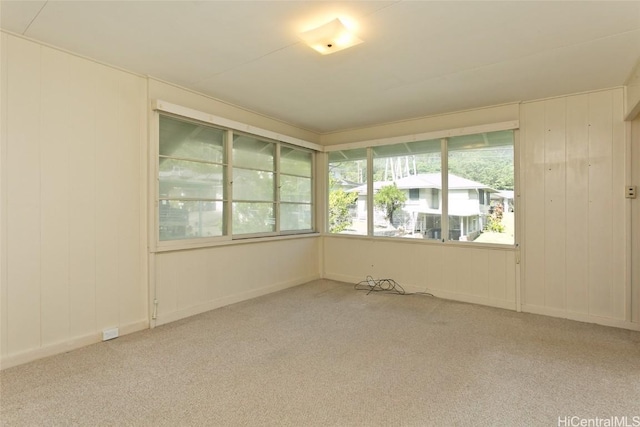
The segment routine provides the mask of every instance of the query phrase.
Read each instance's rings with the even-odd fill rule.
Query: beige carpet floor
[[[0,424],[4,426],[128,426],[458,426],[557,426],[559,419],[626,418],[628,424],[640,419],[640,333],[438,299],[430,297],[370,294],[354,291],[352,285],[322,279],[307,284],[54,357],[1,371]]]

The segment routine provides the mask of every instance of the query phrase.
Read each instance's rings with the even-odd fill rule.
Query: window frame
[[[231,191],[230,199],[231,209],[231,216],[234,212],[232,206],[236,203],[262,203],[266,204],[271,203],[273,207],[273,216],[275,223],[272,231],[254,232],[238,234],[234,234],[233,229],[233,215],[229,218],[228,230],[232,240],[236,240],[260,237],[269,237],[278,235],[278,214],[277,203],[279,196],[278,190],[279,182],[278,176],[279,156],[278,157],[279,147],[276,141],[272,141],[268,139],[242,131],[234,132],[231,129],[231,142],[230,146],[231,158],[231,166],[229,174],[229,178]],[[254,167],[241,166],[235,167],[233,155],[233,141],[235,135],[240,135],[256,139],[269,144],[273,144],[273,168],[271,171]],[[266,172],[273,174],[273,186],[272,191],[273,197],[272,201],[262,200],[250,200],[244,199],[236,200],[234,194],[234,182],[236,179],[236,169],[240,169],[245,171]]]
[[[229,159],[228,155],[229,133],[227,130],[220,127],[201,123],[197,121],[162,113],[158,115],[158,130],[161,116],[200,126],[206,126],[223,132],[223,157],[222,162],[215,162],[192,158],[186,158],[179,156],[171,156],[160,154],[160,141],[158,137],[157,151],[155,158],[155,164],[157,168],[156,177],[157,185],[155,191],[156,221],[157,241],[161,243],[178,241],[185,242],[198,241],[204,239],[215,240],[224,240],[228,232],[229,212],[228,206],[230,194],[229,189],[227,184],[229,179]],[[217,236],[162,240],[160,236],[160,206],[164,200],[179,200],[188,201],[211,202],[221,201],[223,205],[223,215],[222,234]],[[222,199],[189,198],[188,197],[174,198],[160,197],[159,159],[161,158],[205,164],[222,166],[223,170]]]
[[[257,240],[302,237],[307,237],[315,234],[319,236],[316,211],[318,204],[316,189],[317,153],[322,151],[322,146],[303,140],[185,107],[160,100],[156,100],[151,103],[149,136],[150,141],[148,178],[149,186],[148,206],[149,218],[149,247],[151,252],[159,252],[208,247],[237,243],[244,243],[253,239]],[[223,201],[225,222],[222,236],[214,236],[167,240],[160,240],[160,199],[159,195],[160,115],[187,122],[223,130],[224,134],[225,165],[226,169]],[[242,134],[274,144],[274,216],[276,224],[274,231],[233,235],[233,161],[233,134]],[[311,229],[280,231],[280,150],[283,146],[310,153],[311,195],[310,207],[311,213]]]
[[[280,235],[293,235],[314,232],[317,230],[316,217],[316,208],[317,204],[316,189],[316,165],[317,153],[311,150],[285,143],[280,143],[277,147],[277,193],[276,212],[278,218],[282,219],[281,210],[282,205],[309,205],[311,216],[310,221],[311,229],[297,229],[299,230],[282,229],[282,221],[277,221],[277,230]],[[282,201],[282,175],[290,177],[304,178],[310,180],[310,200],[308,203],[304,202],[286,201]],[[282,171],[282,148],[284,147],[295,150],[309,153],[311,157],[310,162],[310,167],[309,176],[306,176]]]
[[[513,131],[514,198],[513,202],[516,213],[520,210],[518,205],[519,185],[519,120],[476,126],[422,133],[418,134],[353,142],[326,147],[327,165],[329,152],[361,148],[365,148],[368,154],[367,159],[367,168],[370,172],[368,184],[370,188],[367,195],[367,205],[369,209],[367,235],[355,235],[336,233],[329,233],[328,228],[328,218],[325,225],[325,235],[352,238],[390,239],[397,241],[425,244],[441,244],[477,247],[502,248],[517,248],[519,244],[518,228],[520,221],[519,214],[515,215],[514,243],[510,244],[452,240],[447,238],[433,239],[413,239],[391,236],[376,236],[373,232],[373,167],[373,149],[380,146],[391,145],[416,141],[440,139],[441,143],[441,201],[440,205],[441,215],[441,230],[449,230],[449,187],[448,178],[449,172],[448,161],[449,151],[447,146],[449,138],[502,131]],[[328,188],[329,173],[328,168],[325,172],[326,186]],[[326,212],[329,208],[327,199]]]
[[[326,169],[325,214],[326,219],[325,232],[330,235],[343,235],[342,233],[330,233],[331,226],[330,221],[331,214],[330,211],[330,195],[332,191],[331,181],[331,168],[334,163],[340,164],[350,162],[364,162],[364,175],[359,168],[359,176],[364,178],[358,180],[358,184],[367,188],[367,195],[373,191],[373,187],[370,183],[372,179],[372,173],[370,164],[371,152],[368,148],[364,147],[364,154],[362,148],[338,150],[329,150],[325,156]],[[364,233],[357,232],[348,234],[355,236],[365,237],[370,234],[373,229],[368,218],[372,215],[371,204],[368,199],[365,200],[364,213],[366,220]],[[332,161],[330,153],[339,151],[340,156],[345,157],[343,159]],[[359,217],[361,209],[357,199],[355,202],[355,211]],[[346,156],[344,152],[355,152],[356,156]],[[363,180],[363,183],[359,182]]]

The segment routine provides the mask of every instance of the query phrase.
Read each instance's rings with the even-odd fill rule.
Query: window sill
[[[339,234],[325,233],[323,237],[332,237],[351,239],[357,239],[369,241],[387,242],[426,245],[438,245],[450,247],[458,247],[472,249],[508,250],[509,251],[517,249],[518,244],[479,243],[450,240],[443,242],[441,240],[433,239],[422,239],[395,237],[371,236],[352,234]]]
[[[286,234],[275,236],[236,238],[221,238],[214,240],[201,241],[193,240],[186,242],[179,241],[174,244],[162,245],[150,249],[149,253],[161,253],[197,249],[244,244],[251,244],[284,240],[321,237],[321,234],[317,232],[307,232],[309,233],[290,234]]]

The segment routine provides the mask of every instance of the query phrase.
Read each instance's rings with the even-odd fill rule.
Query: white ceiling
[[[136,72],[163,79],[318,133],[322,133],[442,113],[622,85],[640,56],[640,1],[562,2],[480,2],[364,1],[342,2],[295,1],[1,1],[1,28]],[[336,16],[353,18],[358,24],[357,35],[366,42],[352,48],[324,57],[300,42],[298,34],[313,24],[327,22]]]

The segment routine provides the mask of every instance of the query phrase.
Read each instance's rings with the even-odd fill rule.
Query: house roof
[[[495,194],[497,197],[507,199],[514,199],[514,191],[512,190],[501,190]]]
[[[429,174],[420,174],[402,178],[396,181],[396,185],[401,189],[420,188],[442,188],[441,173],[431,173]],[[448,183],[449,189],[486,189],[492,192],[497,191],[482,183],[463,178],[453,174],[448,174]]]
[[[401,178],[394,182],[399,189],[410,189],[433,188],[442,189],[441,173],[429,173],[427,174],[419,174]],[[490,193],[494,193],[499,191],[481,183],[464,178],[449,173],[448,178],[449,189],[457,190],[464,189],[482,189]],[[374,192],[385,186],[393,184],[394,181],[378,181],[374,183]],[[362,195],[367,195],[367,185],[361,185],[350,190],[352,192],[357,192]]]

